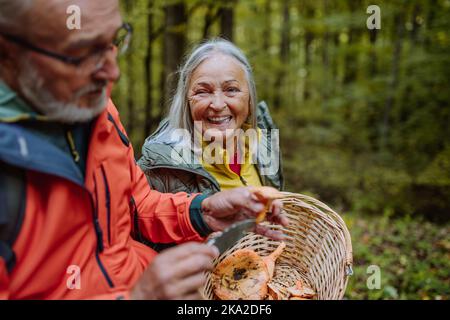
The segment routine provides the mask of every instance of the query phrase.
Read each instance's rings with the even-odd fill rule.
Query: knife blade
[[[255,219],[245,219],[247,220],[240,221],[232,225],[226,229],[218,236],[208,240],[207,244],[216,246],[219,250],[221,254],[238,242],[245,234],[245,232],[253,229],[256,225]]]

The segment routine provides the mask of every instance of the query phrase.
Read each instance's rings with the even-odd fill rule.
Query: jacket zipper
[[[139,230],[138,217],[137,207],[133,196],[131,196],[130,201],[132,208],[133,215],[132,217],[133,229],[133,233],[135,239],[136,237],[138,241],[141,242],[142,242],[142,237]]]
[[[225,166],[229,169],[228,170],[232,171],[232,173],[238,176],[241,182],[244,186],[248,186],[248,182],[245,179],[241,174],[241,171],[239,174],[231,170],[230,166],[228,165]],[[242,167],[241,170],[242,172]]]
[[[82,185],[83,189],[89,194],[89,198],[91,203],[93,219],[94,228],[96,235],[97,240],[97,244],[95,254],[96,261],[110,288],[114,288],[114,285],[102,262],[100,258],[100,253],[104,251],[103,238],[103,232],[100,225],[98,218],[98,212],[97,208],[94,204],[93,195]],[[80,159],[80,157],[75,145],[72,134],[69,129],[66,133],[66,137],[69,144],[74,161],[78,163]],[[110,244],[110,228],[109,224],[110,218],[110,201],[109,188],[102,166],[102,172],[105,184],[107,194],[106,198],[108,217],[108,239]],[[98,200],[97,189],[96,187],[95,194],[98,206]]]
[[[88,191],[90,190],[84,189],[88,192],[91,203],[93,219],[94,229],[96,233],[97,239],[97,244],[95,253],[95,257],[98,265],[110,288],[114,288],[114,285],[109,275],[100,258],[100,253],[104,251],[103,240],[103,232],[100,225],[98,218],[98,202],[97,187],[95,187],[95,194],[97,202],[97,208],[94,204],[94,200],[92,194]]]
[[[75,162],[77,163],[80,161],[80,157],[78,152],[74,141],[73,136],[70,130],[67,130],[66,133],[66,138],[68,142],[72,156]]]
[[[244,186],[248,186],[248,182],[244,179],[244,176],[243,178],[240,174],[239,177]]]
[[[105,197],[106,201],[107,217],[107,230],[108,244],[111,245],[111,201],[110,199],[111,195],[108,182],[104,168],[103,169],[103,165],[101,168],[103,179],[103,180],[105,187]]]

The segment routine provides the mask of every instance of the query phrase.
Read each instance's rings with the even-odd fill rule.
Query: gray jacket
[[[203,168],[201,164],[184,160],[176,147],[179,142],[172,140],[171,133],[168,124],[168,120],[164,119],[157,130],[150,136],[146,140],[142,148],[142,156],[139,160],[138,163],[146,175],[149,183],[152,188],[161,192],[167,192],[172,193],[181,192],[210,194],[220,191],[220,186],[214,177]],[[267,104],[264,102],[260,102],[257,107],[257,124],[260,129],[265,129],[259,143],[256,166],[263,185],[273,186],[278,189],[282,189],[284,184],[281,163],[281,153],[279,147],[278,140],[271,130],[276,128],[269,113]],[[176,161],[172,156],[174,152],[179,156]],[[194,151],[191,149],[192,154],[191,160],[194,156]]]

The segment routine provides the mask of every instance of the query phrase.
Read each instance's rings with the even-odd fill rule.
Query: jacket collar
[[[47,140],[37,135],[31,131],[18,124],[12,124],[0,123],[0,160],[17,167],[27,170],[31,170],[64,178],[81,186],[84,186],[84,179],[80,171],[68,153],[63,151]]]
[[[72,156],[57,146],[61,144],[66,144],[64,135],[55,135],[55,131],[49,128],[57,128],[60,124],[50,121],[44,116],[37,113],[31,107],[3,82],[0,79],[0,160],[23,169],[36,171],[61,177],[71,181],[81,186],[85,185],[82,173],[74,162]],[[92,133],[108,132],[108,134],[114,129],[115,121],[106,121],[110,114],[106,109],[95,121],[93,126]],[[61,124],[61,132],[64,131]],[[113,104],[110,100],[108,104]]]
[[[21,121],[26,120],[41,120],[45,121],[47,120],[45,116],[41,115],[34,110],[21,98],[0,79],[0,122],[6,122],[8,123]]]

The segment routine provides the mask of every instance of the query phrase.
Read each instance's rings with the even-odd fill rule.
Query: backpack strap
[[[16,262],[16,257],[13,251],[13,245],[18,235],[22,225],[25,211],[26,185],[25,172],[24,170],[10,165],[0,161],[0,255],[4,260],[8,270],[8,272],[11,272]]]

